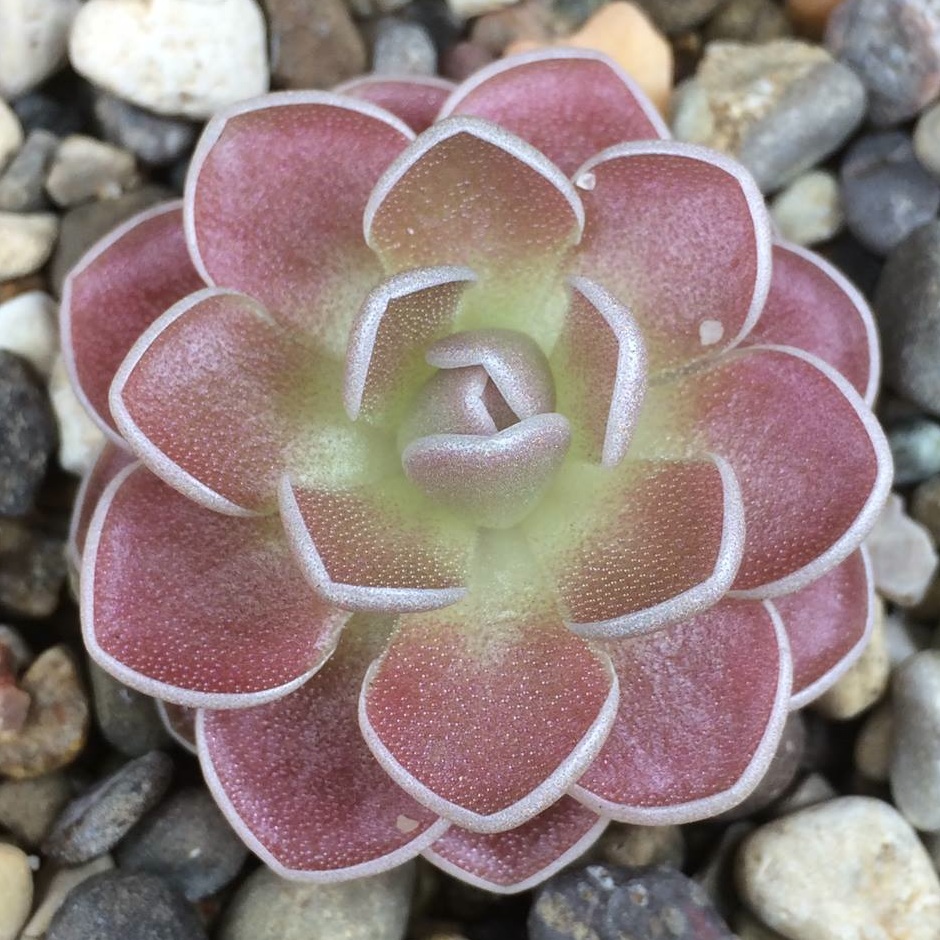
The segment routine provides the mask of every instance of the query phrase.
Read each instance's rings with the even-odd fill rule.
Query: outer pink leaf
[[[333,649],[346,616],[318,599],[304,582],[291,557],[276,518],[239,519],[210,512],[175,492],[138,464],[119,472],[104,492],[89,529],[81,581],[82,624],[86,645],[97,662],[125,684],[158,698],[186,706],[242,707],[277,698],[298,687],[320,668]]]
[[[323,670],[299,690],[272,704],[236,712],[200,711],[197,726],[200,758],[209,787],[234,828],[256,854],[278,874],[296,880],[327,882],[372,874],[394,867],[414,856],[440,837],[447,825],[397,787],[377,763],[365,745],[356,723],[356,699],[366,665],[381,650],[381,638],[357,619],[350,624],[337,651]]]
[[[670,137],[669,131],[653,105],[619,66],[602,54],[587,50],[554,49],[513,56],[484,67],[460,85],[443,107],[441,118],[460,114],[477,116],[494,122],[533,144],[566,173],[571,174],[589,157],[607,147],[628,141]]]
[[[425,857],[439,868],[466,882],[496,893],[514,893],[526,890],[541,882],[588,850],[603,832],[609,821],[598,816],[570,797],[564,797],[549,808],[522,825],[505,832],[492,834],[475,833],[452,826],[424,853]]]
[[[126,222],[97,244],[75,265],[64,284],[60,318],[63,359],[78,397],[97,424],[114,443],[122,444],[108,408],[108,392],[115,372],[132,344],[157,317],[181,298],[205,285],[189,259],[184,232],[181,204],[175,202],[147,210]]]
[[[642,328],[647,345],[651,372],[676,366],[740,343],[756,322],[768,292],[771,272],[771,229],[763,198],[751,176],[736,162],[713,151],[678,142],[660,141],[617,145],[588,160],[574,177],[585,206],[586,224],[578,262],[579,271],[611,292],[628,307]]]
[[[874,620],[875,602],[871,566],[865,548],[853,553],[838,566],[797,592],[776,598],[774,602],[787,631],[794,667],[792,709],[800,708],[830,688],[861,654],[870,635]]]
[[[319,92],[284,92],[225,108],[210,121],[193,157],[185,197],[185,221],[194,261],[209,284],[241,291],[259,300],[278,321],[306,330],[332,351],[341,353],[352,316],[378,276],[377,264],[362,239],[361,218],[371,190],[390,162],[406,147],[414,134],[392,115],[370,103]]]
[[[775,610],[768,604],[728,600],[667,630],[607,646],[624,691],[615,724],[601,754],[574,787],[571,794],[595,812],[618,820],[646,825],[685,823],[720,813],[744,799],[759,782],[775,752],[786,719],[791,687],[791,668],[785,631]]]
[[[455,88],[453,82],[433,76],[394,76],[368,75],[353,79],[334,88],[334,92],[371,102],[397,116],[417,133],[424,131],[434,122],[444,103]]]
[[[877,333],[872,314],[863,296],[840,272],[818,255],[798,246],[778,243],[773,248],[773,270],[769,295],[760,318],[748,338],[749,343],[783,345],[797,347],[818,356],[846,378],[869,405],[873,403],[879,385],[880,359]]]
[[[539,610],[528,598],[513,608],[499,610],[490,599],[471,594],[466,601],[435,613],[404,615],[386,653],[369,670],[360,705],[360,723],[368,744],[389,774],[420,802],[466,829],[481,832],[501,831],[522,824],[557,801],[600,750],[616,709],[618,690],[607,660],[571,634],[544,604]]]

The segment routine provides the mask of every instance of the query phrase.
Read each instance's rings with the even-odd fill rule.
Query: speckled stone
[[[71,796],[71,787],[62,773],[52,773],[43,776],[25,780],[9,780],[0,782],[0,826],[10,832],[26,847],[34,848],[42,842],[55,819]]]
[[[55,873],[40,896],[40,901],[23,931],[21,940],[40,940],[46,936],[50,923],[70,892],[84,881],[96,874],[113,869],[114,863],[110,856],[104,855],[82,866],[62,868]]]
[[[636,867],[654,865],[667,865],[680,870],[685,862],[685,843],[682,828],[678,826],[648,826],[628,825],[615,822],[609,825],[593,848],[591,856],[605,864],[626,867]]]
[[[168,746],[171,740],[157,712],[154,700],[124,685],[89,659],[88,664],[95,714],[98,725],[107,741],[125,756],[138,757],[152,750]]]

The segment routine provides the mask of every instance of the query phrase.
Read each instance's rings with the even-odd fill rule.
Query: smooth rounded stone
[[[122,754],[131,757],[137,757],[155,749],[168,746],[171,741],[156,710],[155,700],[124,685],[92,661],[88,660],[95,717],[105,739]]]
[[[884,622],[886,645],[892,669],[899,665],[916,652],[931,645],[931,627],[912,619],[914,614],[908,616],[906,612],[893,612],[885,615]]]
[[[26,134],[38,130],[44,130],[60,138],[73,133],[78,133],[85,129],[85,116],[81,101],[74,96],[66,100],[61,100],[45,92],[35,91],[18,98],[12,102],[12,107]]]
[[[425,28],[419,24],[389,17],[380,21],[377,26],[373,50],[372,71],[377,74],[403,75],[435,75],[437,66],[437,54],[432,38]]]
[[[51,213],[14,213],[0,211],[0,281],[18,278],[38,271],[46,262],[51,255],[58,235],[58,218]]]
[[[65,61],[69,29],[80,4],[80,0],[14,0],[0,0],[0,96],[10,99],[18,97],[38,85],[57,70]]]
[[[50,281],[55,293],[60,296],[65,278],[72,267],[92,245],[118,225],[132,216],[152,206],[172,198],[173,194],[165,188],[154,185],[146,185],[115,199],[89,203],[69,210],[62,219],[60,238],[50,266]]]
[[[638,4],[649,13],[659,27],[668,33],[682,32],[703,22],[719,8],[724,0],[637,0]]]
[[[24,142],[24,134],[23,129],[17,116],[0,96],[0,172],[4,169],[12,159]]]
[[[23,851],[13,845],[0,843],[0,940],[16,940],[29,915],[32,906],[33,892],[33,878],[28,857]]]
[[[750,170],[764,193],[775,192],[839,148],[863,119],[865,112],[865,89],[850,69],[833,60],[824,49],[794,40],[779,40],[755,46],[721,41],[709,44],[695,77],[680,86],[673,101],[672,128],[678,139],[711,147],[733,155]]]
[[[826,46],[858,75],[869,90],[868,116],[874,125],[885,126],[897,124],[915,115],[940,92],[940,10],[934,0],[846,0],[831,14],[826,33]]]
[[[0,826],[14,835],[18,841],[29,848],[35,848],[42,842],[54,821],[71,796],[71,787],[62,773],[52,773],[27,780],[9,780],[0,782]]]
[[[158,804],[169,787],[173,773],[173,761],[161,751],[154,751],[129,762],[70,803],[59,817],[43,844],[43,851],[54,860],[69,865],[80,864],[111,850],[148,811]]]
[[[667,865],[679,870],[685,862],[685,842],[681,827],[671,825],[651,826],[628,825],[615,822],[609,825],[591,851],[591,856],[606,864],[627,867],[635,867],[653,865]]]
[[[46,130],[37,129],[30,132],[23,145],[0,178],[0,211],[19,212],[35,212],[47,208],[48,204],[45,194],[45,181],[47,173],[60,139]]]
[[[106,93],[99,93],[95,99],[94,114],[105,139],[120,148],[133,154],[143,162],[152,166],[163,166],[173,163],[190,150],[194,144],[199,126],[190,121],[154,114]]]
[[[367,70],[368,63],[366,46],[344,0],[262,0],[268,17],[272,84],[276,87],[289,89],[330,88]]]
[[[771,215],[781,236],[785,239],[799,245],[810,246],[827,241],[839,233],[844,223],[838,182],[832,173],[821,170],[811,170],[799,176],[776,195],[771,206]]]
[[[92,466],[105,442],[104,434],[98,426],[88,415],[87,411],[77,398],[60,355],[55,361],[49,383],[49,394],[59,432],[58,463],[65,471],[81,477]]]
[[[30,666],[20,680],[20,687],[31,696],[32,703],[26,723],[19,733],[0,735],[0,773],[17,780],[39,777],[66,766],[77,757],[85,745],[89,722],[89,705],[74,661],[65,646],[55,646],[43,652]]]
[[[706,41],[725,40],[760,43],[787,37],[792,33],[792,26],[780,5],[772,0],[726,0],[711,18],[705,28],[704,37]]]
[[[56,443],[55,423],[45,391],[25,361],[12,353],[0,349],[0,515],[22,515],[30,511],[37,490],[45,474],[47,461]]]
[[[934,543],[927,529],[909,517],[905,512],[903,501],[899,495],[892,493],[866,542],[870,554],[875,587],[886,598],[903,607],[912,607],[924,596],[937,569],[938,557]]]
[[[265,868],[258,869],[242,883],[228,905],[215,940],[360,940],[400,940],[404,937],[410,908],[415,869],[411,862],[381,874],[342,883],[318,885],[287,881]]]
[[[113,199],[136,186],[139,181],[134,155],[128,151],[85,135],[73,135],[63,140],[57,150],[46,180],[46,192],[58,206],[66,208],[93,200]]]
[[[205,119],[224,106],[262,94],[269,87],[264,16],[255,0],[217,0],[198,2],[191,0],[161,0],[156,4],[143,0],[88,0],[77,15],[70,35],[69,54],[75,70],[103,89],[140,107],[162,114]]]
[[[813,703],[813,708],[827,718],[839,721],[849,720],[861,714],[881,699],[888,687],[890,676],[890,662],[885,641],[883,605],[877,602],[873,627],[866,646],[854,664],[837,680],[835,684]]]
[[[46,935],[46,940],[175,940],[206,940],[206,934],[191,906],[159,878],[150,874],[106,871],[86,879],[69,893],[53,918]]]
[[[888,438],[894,462],[894,483],[900,486],[918,483],[940,473],[940,424],[926,418],[914,418],[905,421],[889,429]]]
[[[794,940],[936,940],[940,910],[940,883],[927,854],[913,829],[891,805],[875,799],[853,796],[840,798],[795,813],[760,827],[745,840],[738,855],[736,879],[742,898],[763,922]]]
[[[40,376],[49,377],[58,350],[57,305],[49,295],[42,291],[28,291],[0,304],[0,349],[17,355],[29,362]]]
[[[62,537],[37,530],[11,519],[0,519],[0,606],[21,617],[37,619],[49,616],[57,608],[66,573],[65,549]]]
[[[128,834],[115,851],[118,864],[123,870],[149,872],[160,876],[189,900],[194,901],[215,893],[234,879],[248,856],[247,848],[221,813],[208,791],[203,788],[187,788],[175,794],[145,816]]]
[[[788,940],[784,937],[764,924],[746,909],[740,909],[735,915],[731,923],[739,940]]]
[[[924,168],[935,176],[940,177],[940,104],[935,104],[920,115],[915,127],[913,137],[913,144],[916,157]]]
[[[810,773],[772,807],[772,817],[777,818],[826,801],[836,796],[836,791],[825,777],[818,773]]]
[[[634,868],[600,865],[590,865],[583,868],[571,869],[553,877],[538,889],[528,919],[529,940],[620,940],[624,937],[668,937],[673,940],[733,940],[733,936],[711,904],[700,886],[674,869],[665,866]]]
[[[893,730],[892,706],[888,700],[878,705],[867,717],[856,738],[854,750],[854,761],[856,769],[867,779],[881,783],[887,782],[889,777]]]
[[[855,142],[844,157],[840,172],[842,204],[847,227],[863,245],[879,255],[886,255],[899,244],[916,228],[932,220],[940,207],[940,182],[925,171],[916,158],[910,136],[901,132],[886,132],[864,136]]]
[[[20,940],[40,940],[45,937],[52,919],[71,891],[80,884],[92,876],[114,868],[114,863],[110,856],[104,855],[81,866],[64,868],[57,871],[49,881],[41,895],[39,903],[23,930]]]

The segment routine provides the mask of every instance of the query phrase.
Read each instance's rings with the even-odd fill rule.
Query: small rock
[[[751,171],[763,192],[773,192],[788,183],[838,149],[865,116],[865,91],[860,81],[848,68],[832,60],[823,48],[792,40],[781,40],[753,46],[727,42],[710,43],[695,78],[680,87],[674,100],[672,127],[678,139],[708,146],[733,155]]]
[[[829,800],[837,795],[834,789],[825,777],[818,773],[810,773],[802,780],[787,794],[773,806],[773,818],[777,818]]]
[[[923,525],[929,531],[935,542],[940,538],[940,475],[931,479],[926,479],[915,489],[911,498],[910,514],[913,519]]]
[[[821,170],[811,170],[797,177],[774,198],[771,208],[771,215],[782,237],[799,245],[810,246],[829,240],[839,233],[844,222],[838,183],[831,173]]]
[[[13,668],[18,673],[24,671],[33,662],[35,657],[20,633],[11,627],[0,624],[0,657],[6,656],[4,650],[12,654]]]
[[[643,826],[612,823],[600,837],[591,854],[603,863],[616,866],[635,867],[654,865],[666,865],[680,870],[685,861],[685,844],[682,829],[678,826]]]
[[[38,129],[30,132],[21,148],[0,178],[0,210],[14,212],[35,212],[48,208],[44,185],[48,169],[60,139],[46,130]]]
[[[43,852],[58,862],[71,865],[85,862],[112,849],[142,817],[150,809],[157,805],[169,786],[173,772],[173,761],[161,751],[153,751],[126,764],[116,772],[98,783],[93,789],[72,801],[60,816],[43,844]]]
[[[723,0],[638,0],[639,4],[646,10],[661,29],[668,33],[678,33],[702,23],[718,9]]]
[[[53,368],[49,386],[49,395],[59,431],[58,463],[67,472],[81,477],[92,466],[105,441],[104,434],[77,398],[61,357],[57,357]]]
[[[913,141],[915,155],[923,167],[935,177],[940,177],[940,104],[935,104],[920,115],[914,130]]]
[[[19,96],[33,88],[55,72],[65,61],[68,32],[79,5],[79,0],[44,0],[38,4],[33,0],[0,0],[0,96],[10,99]]]
[[[51,256],[58,234],[58,220],[56,216],[48,213],[33,213],[27,214],[0,212],[0,281],[21,277],[39,270]]]
[[[733,920],[733,926],[738,940],[787,940],[787,938],[768,927],[746,910],[743,909],[737,912]]]
[[[105,739],[121,753],[130,757],[138,757],[152,750],[167,746],[170,740],[155,707],[155,700],[122,684],[90,659],[88,664],[96,719]]]
[[[258,869],[243,882],[227,907],[216,940],[339,940],[400,940],[404,935],[409,913],[414,876],[414,864],[405,864],[379,875],[341,883],[317,885],[288,881],[263,868]]]
[[[189,151],[195,142],[198,126],[192,122],[151,113],[106,93],[100,93],[96,99],[93,111],[105,138],[115,145],[134,154],[143,162],[153,166],[164,166],[172,163]]]
[[[33,893],[33,879],[28,856],[14,845],[0,843],[0,940],[16,940],[31,911]]]
[[[14,835],[22,844],[31,849],[37,847],[45,837],[55,818],[68,801],[71,794],[70,785],[62,773],[52,773],[43,776],[25,780],[11,780],[0,782],[0,825]]]
[[[871,557],[875,586],[886,598],[904,607],[913,606],[923,597],[937,568],[938,556],[929,532],[905,513],[902,498],[896,494],[891,494],[879,519],[866,541]]]
[[[40,940],[44,937],[55,914],[62,905],[69,893],[80,884],[95,874],[112,869],[114,864],[110,856],[105,855],[81,866],[61,869],[54,874],[42,896],[39,904],[23,931],[21,940]]]
[[[11,519],[0,519],[0,605],[18,616],[39,619],[50,615],[57,608],[66,572],[64,543],[61,538],[32,529]]]
[[[20,121],[25,132],[30,133],[37,130],[44,130],[59,138],[81,132],[85,126],[85,118],[80,99],[74,95],[63,101],[44,92],[35,91],[16,99],[12,105],[13,109]]]
[[[776,820],[756,830],[744,843],[738,857],[737,882],[743,899],[762,921],[794,940],[865,940],[871,938],[914,940],[936,940],[940,905],[940,884],[927,854],[909,824],[887,803],[864,797],[842,797]]]
[[[425,28],[419,24],[389,17],[379,21],[373,51],[373,72],[377,74],[404,75],[435,75],[437,66],[437,53],[431,37]]]
[[[23,129],[17,116],[0,96],[0,172],[4,169],[20,148],[24,141]]]
[[[106,871],[87,878],[70,892],[55,915],[46,934],[46,940],[159,940],[206,940],[206,935],[192,907],[157,877],[149,874]]]
[[[669,937],[678,940],[733,940],[733,936],[712,906],[700,886],[675,870],[664,866],[649,868],[623,868],[611,866],[592,865],[567,871],[553,877],[538,890],[528,918],[529,940],[620,940],[624,937]]]
[[[188,0],[164,0],[157,4],[136,0],[87,0],[73,23],[68,52],[75,70],[114,95],[157,113],[204,119],[226,105],[266,92],[268,78],[264,18],[255,0],[215,0],[211,3]]]
[[[517,0],[447,0],[448,7],[454,16],[460,20],[466,20],[499,10],[513,4]]]
[[[734,908],[736,900],[732,882],[732,870],[735,858],[742,841],[754,828],[754,824],[748,821],[739,821],[731,824],[722,831],[718,840],[711,848],[702,867],[695,872],[694,879],[702,888],[720,913],[727,917]]]
[[[893,729],[892,709],[890,703],[884,701],[868,715],[857,736],[854,751],[854,760],[856,768],[865,778],[881,783],[888,782],[889,776]]]
[[[914,622],[903,612],[892,612],[884,617],[884,626],[887,651],[892,668],[898,666],[910,656],[929,645],[930,641],[930,629],[923,624]]]
[[[940,182],[925,171],[916,158],[911,140],[907,134],[900,132],[886,132],[862,137],[853,144],[844,158],[840,172],[842,204],[848,228],[862,244],[877,254],[886,255],[899,244],[916,228],[932,220],[940,207]]]
[[[18,355],[30,363],[37,373],[45,378],[49,376],[58,349],[57,306],[49,295],[41,291],[28,291],[0,304],[0,349]]]
[[[869,708],[882,697],[887,688],[890,675],[890,667],[883,627],[884,611],[880,604],[876,609],[873,628],[868,642],[859,658],[832,687],[813,703],[814,709],[829,719],[842,721],[854,718]]]
[[[126,871],[144,871],[161,876],[166,882],[192,901],[214,894],[234,879],[248,856],[248,850],[222,814],[208,791],[202,788],[187,788],[175,794],[145,816],[129,833],[118,847],[116,853],[119,866]]]
[[[18,734],[0,736],[0,772],[16,780],[42,776],[69,764],[79,755],[86,741],[89,719],[89,706],[74,662],[69,652],[62,645],[45,650],[21,677],[20,687],[31,696],[32,702],[26,724]]]
[[[726,0],[711,18],[705,30],[705,41],[726,40],[761,43],[787,37],[792,33],[792,28],[788,19],[781,7],[772,0]]]
[[[135,158],[130,152],[87,136],[73,135],[62,141],[56,153],[46,181],[46,191],[57,205],[68,208],[90,200],[113,199],[135,186],[138,181]]]
[[[924,481],[940,472],[940,425],[925,418],[913,418],[896,425],[889,430],[888,437],[894,463],[894,481],[896,485],[903,486]]]
[[[44,390],[24,360],[9,352],[0,350],[0,515],[22,515],[31,510],[35,494],[44,476],[48,458],[56,444],[55,426],[51,408]]]
[[[534,0],[523,0],[505,9],[484,15],[470,23],[470,41],[494,57],[499,57],[512,44],[520,41],[541,44],[550,43],[556,36],[549,9],[545,5]]]
[[[817,40],[822,37],[832,12],[842,0],[785,0],[785,9],[789,19],[802,33]]]
[[[884,126],[896,124],[914,116],[940,92],[940,12],[934,0],[846,0],[831,14],[826,34],[826,44],[832,52],[861,78],[868,90],[869,98],[868,116],[875,125]]]

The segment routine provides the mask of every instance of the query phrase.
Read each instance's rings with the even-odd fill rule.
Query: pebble
[[[138,757],[150,751],[169,745],[170,739],[157,712],[154,699],[124,685],[89,659],[88,665],[95,716],[99,727],[106,740],[121,753],[129,757]]]
[[[727,826],[721,833],[716,843],[712,845],[703,865],[695,872],[694,879],[702,888],[720,913],[727,917],[733,909],[736,901],[732,880],[732,868],[738,850],[744,838],[755,828],[751,821],[739,821]]]
[[[24,671],[33,662],[35,657],[20,633],[11,627],[0,624],[0,656],[4,655],[3,650],[8,651],[12,656],[13,667],[18,673]]]
[[[0,519],[0,605],[20,617],[38,619],[50,616],[58,606],[66,571],[64,542],[60,536],[31,528],[12,519]]]
[[[272,85],[281,88],[329,88],[366,71],[368,63],[366,46],[344,0],[263,0],[268,19],[270,37]]]
[[[912,655],[930,644],[930,628],[924,624],[915,622],[903,612],[898,611],[888,614],[884,619],[884,624],[887,649],[892,668],[899,665]]]
[[[0,940],[16,940],[29,915],[32,904],[33,892],[33,878],[28,857],[23,851],[13,845],[0,843]]]
[[[918,485],[912,494],[910,506],[910,514],[912,518],[926,527],[936,542],[940,535],[940,476],[925,480]]]
[[[43,852],[59,863],[72,865],[82,863],[111,850],[141,818],[146,812],[157,805],[170,785],[173,773],[173,761],[161,751],[153,751],[127,763],[117,771],[96,784],[91,790],[72,801],[60,815],[43,844]]]
[[[53,875],[41,897],[40,902],[24,929],[20,940],[39,940],[44,937],[54,916],[72,890],[86,880],[96,874],[113,869],[114,863],[110,856],[106,855],[80,866],[60,869]]]
[[[892,708],[889,702],[883,702],[869,713],[856,738],[854,752],[854,761],[856,769],[866,778],[881,783],[887,782],[889,777],[893,728]]]
[[[227,907],[216,940],[367,940],[402,940],[408,920],[415,874],[414,864],[407,863],[379,875],[333,884],[306,884],[281,878],[268,869],[261,868],[252,873],[240,886]]]
[[[158,877],[149,874],[106,871],[86,879],[69,893],[53,918],[45,940],[155,940],[206,940],[206,935],[192,907]]]
[[[830,16],[825,41],[829,49],[858,75],[867,87],[869,100],[868,116],[875,126],[888,126],[900,123],[914,116],[940,92],[940,10],[934,0],[845,0]]]
[[[679,872],[665,866],[646,868],[626,868],[602,865],[590,865],[583,868],[571,869],[553,877],[537,890],[528,920],[529,940],[620,940],[624,937],[668,937],[672,940],[733,940],[733,936],[712,906],[701,887]]]
[[[206,789],[194,787],[179,791],[145,816],[129,833],[116,850],[116,857],[121,870],[149,872],[158,875],[188,899],[194,901],[215,893],[233,880],[248,857],[248,850],[227,821]]]
[[[31,696],[32,702],[26,723],[19,734],[0,736],[0,773],[14,779],[25,779],[42,776],[69,764],[77,757],[85,745],[89,722],[89,705],[74,660],[65,647],[55,646],[44,651],[32,664],[21,678],[20,687]]]
[[[750,170],[765,193],[779,189],[838,149],[865,116],[865,90],[851,70],[833,60],[824,49],[794,40],[779,40],[754,46],[728,42],[711,42],[694,78],[681,85],[675,96],[672,119],[673,130],[678,139],[708,146],[733,155]]]
[[[724,0],[638,0],[640,6],[646,10],[661,29],[668,33],[678,33],[702,23],[718,9]]]
[[[817,39],[822,38],[831,13],[842,0],[785,0],[785,10],[789,18],[800,31],[811,38]]]
[[[903,607],[913,607],[924,595],[937,569],[938,559],[936,548],[928,531],[906,514],[901,496],[891,493],[875,526],[865,542],[870,553],[875,586],[884,597]]]
[[[787,938],[768,927],[746,910],[742,909],[737,912],[733,920],[733,924],[738,940],[787,940]]]
[[[81,477],[92,466],[105,441],[104,434],[91,418],[77,397],[67,374],[61,357],[56,357],[49,385],[49,394],[59,431],[58,463],[65,471]]]
[[[913,139],[914,152],[923,167],[934,176],[940,177],[940,104],[936,104],[921,113],[914,130]]]
[[[591,854],[603,863],[616,866],[635,867],[653,865],[666,865],[678,869],[684,865],[686,853],[682,827],[673,825],[650,826],[628,825],[614,822],[610,824],[595,845]]]
[[[824,170],[811,170],[800,175],[777,194],[771,205],[771,215],[782,238],[802,246],[811,246],[830,240],[842,230],[844,220],[838,183],[834,175]]]
[[[255,0],[215,0],[211,3],[188,0],[163,0],[155,4],[132,0],[87,0],[74,21],[69,44],[69,57],[75,70],[110,93],[156,113],[206,119],[223,106],[264,93],[269,85],[264,17]]]
[[[17,152],[23,143],[24,139],[23,129],[17,116],[0,96],[0,172],[4,169]]]
[[[836,796],[836,791],[825,777],[818,773],[811,773],[806,776],[781,799],[774,804],[772,815],[774,819],[826,801]]]
[[[29,132],[23,145],[0,178],[0,211],[21,212],[36,212],[47,208],[48,204],[45,194],[45,179],[59,141],[58,137],[41,128]]]
[[[55,772],[28,780],[9,780],[0,782],[0,825],[14,835],[19,842],[31,849],[37,847],[45,837],[58,814],[69,800],[71,793],[70,785],[62,773]]]
[[[51,256],[58,234],[58,220],[56,216],[48,213],[14,213],[0,211],[0,281],[17,278],[38,271]]]
[[[536,0],[524,0],[505,9],[482,15],[470,24],[469,38],[472,43],[494,57],[499,57],[512,44],[519,41],[527,41],[544,44],[550,43],[556,36],[549,8]]]
[[[916,158],[911,139],[906,133],[893,131],[863,136],[852,145],[844,157],[840,173],[842,203],[847,227],[864,246],[879,255],[886,255],[899,244],[916,228],[932,220],[940,207],[940,182],[925,171]]]
[[[377,26],[373,51],[372,71],[377,74],[404,75],[435,75],[437,68],[437,54],[432,38],[425,28],[418,23],[410,22],[390,17],[381,20]]]
[[[77,94],[64,101],[44,92],[36,91],[16,99],[12,104],[13,109],[20,121],[25,132],[30,133],[36,130],[45,130],[59,138],[83,131],[85,123],[85,115]]]
[[[742,897],[760,920],[792,940],[936,940],[940,911],[940,883],[928,856],[912,828],[895,809],[885,802],[865,797],[848,796],[809,808],[764,825],[746,839],[738,855],[737,882]]]
[[[157,167],[171,164],[193,148],[199,127],[191,121],[154,114],[106,93],[101,93],[95,98],[94,113],[104,138],[125,151],[129,151],[146,164]]]
[[[788,19],[782,8],[773,0],[725,0],[708,22],[704,35],[705,41],[726,40],[761,43],[787,37],[792,33],[792,28]]]
[[[46,191],[57,205],[66,208],[93,200],[113,199],[136,186],[139,180],[134,155],[125,150],[84,135],[73,135],[63,140],[57,150],[46,180]]]
[[[926,418],[919,417],[906,420],[888,429],[888,437],[895,468],[894,481],[898,486],[920,483],[940,473],[940,424]]]
[[[35,494],[45,474],[47,461],[56,443],[54,418],[45,392],[25,360],[10,352],[0,350],[0,515],[16,516],[26,514],[32,507]]]
[[[0,304],[0,349],[17,355],[26,360],[41,377],[48,378],[58,349],[57,306],[51,297],[43,291],[28,291]]]
[[[447,0],[447,6],[450,11],[457,19],[462,21],[499,10],[513,4],[517,0]]]
[[[79,5],[79,0],[44,0],[38,3],[34,0],[0,0],[0,95],[9,99],[17,97],[35,87],[59,69],[65,60],[68,32]]]

